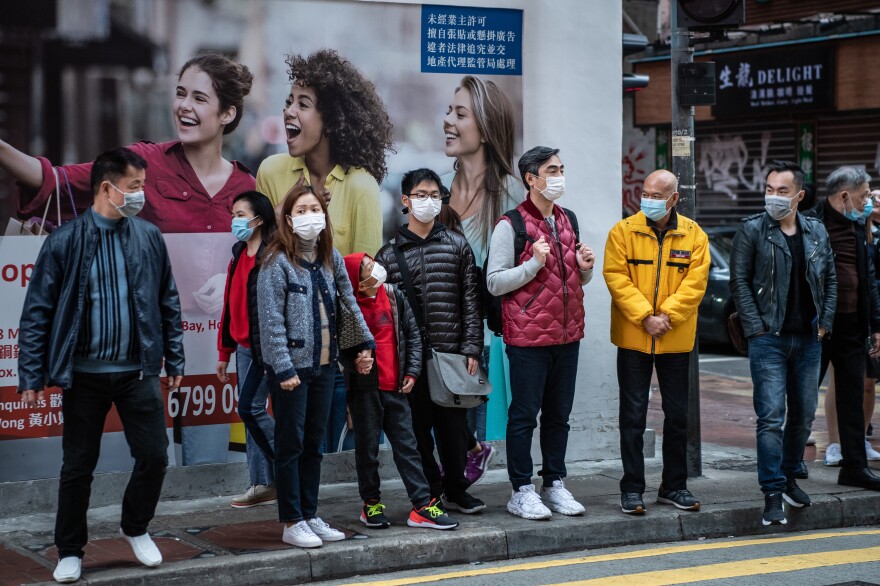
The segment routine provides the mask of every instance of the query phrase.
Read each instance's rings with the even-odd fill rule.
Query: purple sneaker
[[[465,476],[470,486],[479,482],[488,468],[490,462],[496,450],[489,444],[485,442],[479,442],[483,450],[476,454],[468,452]]]

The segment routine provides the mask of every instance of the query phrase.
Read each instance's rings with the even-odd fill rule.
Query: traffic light
[[[631,54],[639,53],[645,50],[648,44],[648,38],[642,35],[624,33],[622,41],[623,55],[625,57]],[[649,82],[649,76],[629,73],[623,73],[623,92],[628,93],[638,91],[645,88]]]
[[[717,31],[729,28],[737,28],[745,22],[745,0],[676,0],[677,6],[677,27],[686,28],[693,31]]]

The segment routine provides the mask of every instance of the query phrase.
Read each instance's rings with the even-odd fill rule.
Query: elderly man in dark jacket
[[[797,205],[803,198],[804,174],[795,163],[774,161],[766,180],[765,197],[766,211],[744,219],[734,241],[730,265],[730,286],[749,346],[750,367],[754,386],[753,399],[757,420],[758,479],[765,498],[762,525],[786,524],[783,501],[794,507],[810,506],[811,499],[796,483],[795,476],[814,417],[817,403],[821,341],[833,329],[837,295],[836,274],[827,232],[820,222],[797,213]]]
[[[55,537],[59,560],[54,575],[57,582],[74,582],[80,578],[83,549],[87,541],[87,514],[92,476],[96,467],[106,414],[116,405],[135,464],[122,504],[121,535],[129,542],[137,559],[146,566],[160,565],[163,557],[146,531],[160,496],[167,463],[167,445],[164,403],[159,377],[164,362],[170,388],[179,387],[184,369],[183,336],[179,298],[165,244],[157,227],[135,216],[143,205],[146,162],[130,149],[122,148],[103,153],[95,160],[90,174],[95,203],[82,215],[53,232],[41,248],[25,301],[20,324],[19,391],[28,407],[41,402],[45,385],[63,388],[63,462],[60,478]]]
[[[483,332],[477,271],[473,254],[465,238],[448,230],[435,219],[441,208],[441,179],[428,168],[407,172],[402,181],[402,201],[410,215],[409,225],[400,227],[393,242],[384,246],[375,259],[388,270],[387,281],[405,290],[397,253],[404,255],[418,302],[413,311],[419,313],[426,330],[427,345],[440,352],[457,353],[467,357],[469,373],[475,374],[483,348]],[[409,396],[413,419],[413,425],[426,478],[429,484],[432,498],[442,497],[445,507],[469,514],[485,508],[485,503],[465,492],[469,484],[465,477],[466,455],[470,433],[468,429],[465,409],[445,407],[434,404],[429,393],[424,369]],[[442,477],[433,453],[435,436],[444,473]]]

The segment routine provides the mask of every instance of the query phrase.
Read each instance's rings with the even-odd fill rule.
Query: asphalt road
[[[750,380],[749,362],[747,357],[736,354],[732,352],[726,353],[713,353],[701,352],[699,361],[701,374],[713,374],[730,377],[742,377]]]
[[[583,551],[531,559],[441,567],[430,570],[391,573],[320,583],[329,585],[356,584],[391,586],[410,584],[441,584],[445,586],[487,586],[501,584],[505,586],[560,585],[613,585],[710,584],[714,586],[735,586],[758,585],[788,586],[858,584],[874,584],[880,582],[880,528],[838,529],[819,532],[793,533],[752,538],[723,539]]]

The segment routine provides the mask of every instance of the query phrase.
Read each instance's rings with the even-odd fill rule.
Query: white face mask
[[[138,214],[144,206],[145,202],[145,195],[143,190],[136,192],[124,192],[111,183],[110,184],[115,190],[123,194],[123,204],[120,206],[115,204],[111,198],[110,202],[119,213],[125,217],[132,217]]]
[[[374,262],[373,267],[371,271],[370,277],[361,282],[363,283],[370,278],[375,279],[375,283],[369,286],[371,288],[380,286],[386,282],[387,276],[387,272],[385,268],[378,263]]]
[[[316,239],[325,228],[326,224],[325,215],[322,213],[311,213],[287,217],[291,220],[292,229],[295,234],[304,240],[310,241]]]
[[[556,200],[563,196],[565,191],[565,176],[551,176],[545,178],[546,184],[546,188],[543,190],[538,189],[544,197],[549,200],[552,201]]]
[[[422,200],[414,198],[411,198],[412,207],[411,211],[414,217],[421,222],[426,223],[431,223],[441,210],[442,200],[433,200],[429,198]]]
[[[769,195],[765,195],[765,209],[772,219],[779,221],[787,217],[795,211],[792,206],[793,198],[767,194]]]

